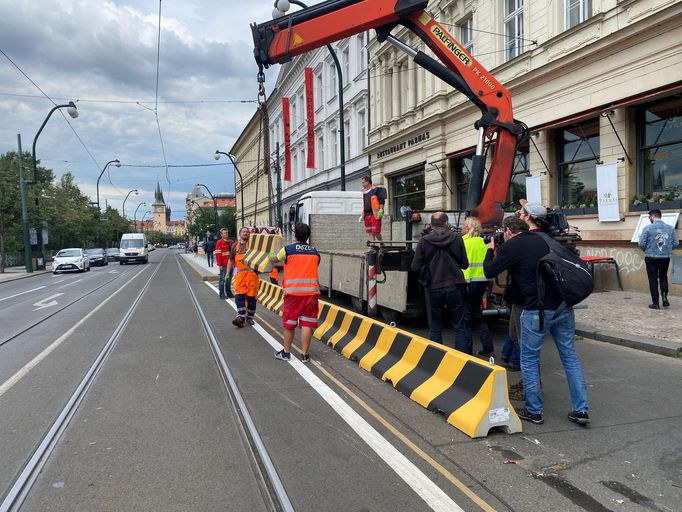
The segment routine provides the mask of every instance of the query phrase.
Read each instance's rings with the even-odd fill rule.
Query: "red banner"
[[[305,84],[306,104],[307,126],[307,168],[315,168],[315,149],[314,118],[314,107],[313,84],[313,72],[312,68],[307,67],[304,69],[305,73]]]
[[[289,98],[283,96],[282,101],[283,118],[284,132],[284,148],[285,166],[284,181],[291,181],[291,151],[290,128],[290,107]]]

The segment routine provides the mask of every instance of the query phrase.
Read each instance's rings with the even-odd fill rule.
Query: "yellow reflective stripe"
[[[284,287],[285,293],[289,293],[308,292],[319,292],[319,287],[304,287],[294,288]]]

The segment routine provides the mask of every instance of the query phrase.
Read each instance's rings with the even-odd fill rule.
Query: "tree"
[[[18,157],[17,152],[9,152],[0,156],[0,272],[4,272],[6,252],[21,252],[23,248],[23,240],[20,193],[19,186]],[[23,165],[25,170],[30,169],[30,154],[25,152],[23,158]]]
[[[49,247],[55,249],[72,246],[81,247],[86,247],[93,244],[97,240],[98,231],[101,227],[101,221],[98,217],[99,213],[90,203],[89,197],[82,193],[76,184],[73,175],[67,171],[57,183],[46,188],[41,209],[42,217],[48,220],[50,228]]]
[[[205,238],[206,232],[212,230],[215,220],[213,208],[199,208],[194,211],[194,215],[191,223],[188,227],[188,231],[191,236],[196,239],[201,239]]]
[[[236,214],[236,208],[232,207],[228,207],[219,211],[218,221],[219,229],[226,227],[229,231],[230,237],[235,237],[237,233]]]

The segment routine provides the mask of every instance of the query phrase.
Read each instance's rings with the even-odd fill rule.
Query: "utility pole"
[[[24,255],[26,272],[31,273],[33,272],[32,264],[30,238],[28,213],[27,206],[27,198],[26,185],[23,170],[23,157],[21,139],[21,135],[17,133],[18,149],[19,178],[22,214],[23,235],[24,241]]]

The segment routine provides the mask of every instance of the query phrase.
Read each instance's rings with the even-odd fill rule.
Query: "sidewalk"
[[[671,307],[658,310],[649,309],[650,298],[647,293],[609,290],[611,291],[596,291],[585,302],[588,308],[576,309],[576,333],[582,337],[615,344],[671,357],[682,357],[682,297],[671,296]],[[186,260],[205,281],[217,281],[219,270],[217,266],[209,267],[205,255],[179,254]],[[36,271],[28,275],[23,267],[6,268],[6,273],[0,275],[0,282],[41,274],[50,271]]]

